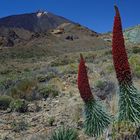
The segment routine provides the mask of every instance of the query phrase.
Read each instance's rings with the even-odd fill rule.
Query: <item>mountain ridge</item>
[[[55,15],[55,14],[49,12],[41,11],[37,11],[39,12],[30,13],[26,13],[17,15],[13,15],[1,18],[0,19],[0,27],[15,28],[22,28],[26,30],[28,30],[34,32],[39,32],[46,31],[50,29],[53,29],[65,22],[73,23],[75,23],[63,17]]]
[[[87,50],[98,49],[106,47],[107,45],[106,41],[102,40],[99,36],[99,33],[98,33],[87,28],[79,24],[69,20],[63,17],[55,15],[49,12],[41,11],[37,11],[39,12],[28,14],[24,14],[12,16],[10,16],[0,19],[0,43],[2,47],[10,47],[17,46],[21,48],[24,46],[27,48],[31,48],[34,46],[46,46],[45,50],[48,46],[52,46],[52,50],[55,52],[64,53],[65,51],[70,52],[83,50]],[[50,48],[46,49],[49,50]],[[53,53],[56,54],[58,53]]]
[[[26,45],[30,44],[31,46],[39,43],[37,42],[40,42],[43,46],[46,41],[47,40],[51,40],[51,46],[52,45],[56,47],[58,42],[63,46],[65,45],[66,47],[70,44],[73,46],[83,46],[84,49],[86,45],[87,47],[92,48],[98,47],[98,44],[101,48],[104,46],[111,46],[112,34],[110,32],[103,34],[98,33],[79,24],[72,21],[61,16],[56,15],[50,12],[39,10],[40,11],[30,13],[26,13],[22,14],[8,16],[6,17],[0,18],[0,46],[9,47],[15,46]],[[140,43],[139,39],[140,37],[140,30],[136,30],[140,28],[140,26],[134,26],[124,30],[124,34],[126,42],[135,44]],[[67,40],[72,40],[68,43]],[[57,42],[56,44],[52,43],[53,42],[57,41],[55,42]],[[40,40],[44,40],[41,43]],[[88,47],[87,44],[91,44]]]

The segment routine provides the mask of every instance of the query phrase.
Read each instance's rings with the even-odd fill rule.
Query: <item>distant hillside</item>
[[[32,54],[35,52],[34,56],[38,53],[48,54],[52,54],[54,55],[58,54],[75,52],[97,50],[105,48],[108,46],[108,43],[101,38],[100,39],[100,34],[85,27],[81,25],[59,16],[47,12],[37,11],[39,12],[28,14],[24,14],[6,17],[0,19],[0,45],[2,48],[5,47],[15,47],[11,50],[9,55],[11,55],[13,50],[13,53],[18,51],[22,52],[21,55],[23,54],[23,50],[27,53]]]
[[[55,28],[63,23],[67,23],[70,22],[71,24],[71,21],[62,17],[56,15],[49,12],[41,11],[37,11],[39,12],[26,14],[16,15],[5,17],[0,19],[0,27],[15,28],[22,28],[26,30],[28,30],[34,32],[39,32],[46,31],[50,29],[54,29]]]
[[[138,26],[134,26],[129,28],[124,31],[124,33],[126,40],[132,43],[139,44],[140,42],[140,25],[136,25]]]
[[[10,32],[11,36],[10,34],[8,38],[8,43],[9,44],[5,43],[1,46],[0,57],[0,58],[4,59],[3,58],[7,59],[7,58],[11,59],[16,58],[21,58],[36,57],[34,58],[45,56],[57,56],[63,54],[81,52],[95,51],[98,50],[106,49],[108,46],[107,42],[102,39],[101,39],[99,34],[84,27],[80,25],[76,25],[69,23],[60,25],[59,27],[48,32],[36,33],[31,34],[29,33],[28,36],[31,37],[27,40],[24,39],[24,40],[20,38],[20,29],[19,32],[15,31]],[[24,32],[24,34],[28,33],[27,31],[23,30],[22,33]],[[14,45],[12,47],[12,41]],[[11,47],[9,48],[4,49],[6,48],[5,47]],[[6,58],[4,57],[7,56]]]
[[[129,44],[131,43],[132,44],[140,44],[140,25],[136,25],[138,26],[135,26],[125,29],[123,33],[124,33],[125,42]],[[105,41],[107,41],[111,46],[112,38],[112,32],[108,32],[108,33],[101,34],[100,37]]]

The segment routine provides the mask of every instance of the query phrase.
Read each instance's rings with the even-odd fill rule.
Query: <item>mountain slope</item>
[[[1,51],[0,52],[0,59],[20,59],[37,58],[51,56],[56,56],[64,54],[80,52],[84,52],[100,50],[105,49],[109,46],[108,45],[104,40],[100,38],[99,34],[84,27],[79,25],[75,25],[70,23],[65,25],[63,24],[62,23],[61,28],[63,25],[63,29],[61,32],[61,29],[59,27],[51,31],[47,32],[32,34],[29,40],[20,41],[19,43],[15,43],[13,47],[12,48],[8,48],[2,47]]]
[[[126,28],[123,32],[125,40],[126,43],[129,44],[133,45],[136,44],[134,45],[140,44],[140,25],[138,25],[128,28]],[[108,32],[108,33],[101,34],[101,36],[100,36],[103,40],[108,42],[108,44],[109,42],[111,46],[112,38],[112,32]]]
[[[34,32],[38,32],[47,31],[47,30],[55,28],[61,24],[67,22],[65,23],[70,22],[71,22],[71,21],[59,16],[55,15],[51,13],[42,11],[39,11],[35,13],[26,14],[16,15],[5,17],[0,19],[0,27],[15,28],[24,28],[22,29],[28,30]]]
[[[109,45],[104,40],[100,38],[100,34],[97,33],[79,24],[77,24],[69,20],[59,16],[57,16],[51,13],[38,11],[40,12],[38,12],[29,14],[25,14],[13,16],[6,17],[0,19],[0,46],[5,47],[14,47],[16,48],[11,51],[10,49],[10,53],[9,56],[13,53],[21,51],[22,49],[28,53],[33,54],[35,51],[35,54],[42,52],[42,53],[47,52],[46,54],[54,54],[54,55],[58,54],[85,51],[97,50],[105,48]],[[21,52],[21,56],[23,55]]]
[[[138,26],[134,26],[129,28],[124,31],[124,33],[126,40],[132,43],[139,44],[140,42],[140,25],[136,25]]]

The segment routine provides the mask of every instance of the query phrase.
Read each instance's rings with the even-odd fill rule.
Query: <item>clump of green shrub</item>
[[[10,108],[12,111],[16,111],[22,113],[27,112],[28,107],[28,103],[24,100],[16,99],[18,100],[13,100],[10,104]]]
[[[8,108],[10,104],[13,100],[13,98],[9,96],[4,95],[0,97],[0,109],[4,109],[4,110]]]
[[[11,71],[12,73],[12,69],[8,68],[6,68],[2,70],[1,69],[0,74],[5,75],[10,73]]]
[[[110,51],[105,51],[104,53],[105,57],[107,55],[112,55],[112,50],[108,50]]]
[[[53,116],[52,116],[48,118],[48,122],[49,126],[53,126],[53,125],[55,121],[55,117]]]
[[[136,77],[140,78],[140,65],[137,65],[135,69],[135,73]]]
[[[27,92],[25,91],[30,90],[33,88],[37,85],[37,83],[35,79],[24,79],[22,80],[15,86],[18,87],[19,90]]]
[[[57,87],[57,86],[49,84],[50,85],[41,85],[38,87],[38,91],[41,96],[46,99],[49,97],[53,98],[59,95],[59,91]]]
[[[59,128],[53,132],[50,138],[50,140],[78,140],[78,134],[76,130],[72,128],[64,127],[60,127],[62,128]]]
[[[114,69],[113,65],[107,65],[106,68],[107,73],[112,73]]]
[[[139,78],[140,78],[140,55],[134,55],[136,56],[131,56],[129,59],[129,61],[132,67],[132,71],[135,76]]]
[[[135,54],[140,53],[140,47],[133,47],[132,50],[133,54],[134,52]]]
[[[47,78],[47,76],[42,74],[38,74],[40,75],[37,75],[37,80],[40,82],[46,82]]]
[[[129,59],[130,64],[133,66],[134,66],[134,68],[138,65],[140,64],[140,55],[136,54],[138,55],[132,55]]]
[[[45,82],[50,80],[51,79],[56,77],[56,73],[52,71],[48,72],[46,73],[48,74],[41,74],[37,75],[37,78],[38,82]]]
[[[32,100],[36,97],[33,96],[35,96],[34,92],[37,87],[37,81],[33,79],[24,79],[20,81],[15,85],[16,86],[11,87],[9,91],[9,95],[15,99],[21,99]]]
[[[70,64],[65,67],[64,67],[62,72],[65,74],[77,74],[78,68],[77,64],[78,65],[79,64],[73,63],[71,64]]]
[[[55,72],[48,72],[47,75],[47,80],[49,80],[56,77],[56,76]]]
[[[55,59],[52,63],[51,61],[51,66],[54,66],[52,67],[56,66],[60,66],[67,65],[71,63],[74,63],[75,60],[67,56],[65,56],[63,57]]]
[[[126,138],[131,139],[135,139],[136,135],[137,128],[136,127],[132,122],[124,121],[120,121],[122,122],[114,122],[112,128],[112,138],[115,139],[128,139]]]
[[[96,80],[95,87],[99,89],[105,88],[104,87],[106,84],[106,82],[101,80],[98,80],[97,82]]]
[[[0,81],[0,88],[4,90],[4,91],[10,88],[15,82],[15,80],[7,79],[3,79],[5,80]]]
[[[29,125],[28,124],[28,123],[23,120],[18,121],[14,120],[12,124],[11,123],[12,131],[20,133],[22,131],[26,131],[27,130]]]

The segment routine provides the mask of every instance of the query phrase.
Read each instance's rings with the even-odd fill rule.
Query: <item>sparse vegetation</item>
[[[1,116],[0,123],[0,139],[17,139],[15,138],[23,139],[24,134],[30,137],[34,135],[33,140],[78,140],[78,133],[79,135],[79,139],[86,140],[97,138],[99,140],[104,140],[106,136],[105,130],[110,125],[108,132],[109,139],[134,139],[136,135],[140,135],[139,129],[131,122],[117,121],[112,124],[110,124],[111,119],[107,112],[108,111],[115,116],[118,112],[118,93],[114,98],[114,83],[117,83],[114,79],[114,68],[112,64],[112,51],[107,46],[104,41],[96,44],[96,40],[95,36],[100,39],[101,39],[100,35],[85,28],[80,25],[66,25],[66,26],[61,38],[61,34],[53,35],[48,33],[38,33],[32,36],[33,40],[23,44],[9,48],[0,48],[0,62],[1,66],[0,73],[0,112]],[[84,85],[83,92],[89,93],[90,88],[94,91],[94,100],[87,102],[87,94],[81,97],[86,101],[82,102],[77,90],[77,76],[79,57],[79,52],[82,52],[87,63],[86,68],[89,80],[92,86],[88,88]],[[135,82],[139,87],[140,79],[140,46],[135,43],[135,47],[127,45],[127,50],[128,48],[130,66],[132,67],[132,72]],[[77,128],[77,130],[69,127],[57,127],[63,124],[63,125],[69,125]],[[130,98],[121,97],[127,101],[122,106],[127,106]],[[82,105],[85,105],[84,115],[82,119]],[[51,130],[55,130],[49,139],[48,137]],[[70,38],[72,41],[65,40],[66,37]],[[72,40],[73,37],[79,38],[76,40]],[[85,32],[87,35],[80,35]],[[131,108],[127,115],[128,117],[131,110]],[[74,30],[76,30],[76,35],[74,35]],[[107,106],[107,111],[103,108]],[[83,127],[85,131],[81,131]],[[101,138],[99,134],[103,134]],[[90,93],[88,96],[92,97]],[[96,98],[98,102],[95,102]],[[79,106],[77,108],[77,102]],[[28,129],[29,125],[31,129]],[[6,136],[1,136],[3,134]]]
[[[62,73],[67,74],[77,74],[78,67],[76,63],[73,63],[68,65],[64,67],[63,68]]]
[[[60,127],[62,128],[59,128],[53,132],[50,138],[50,140],[78,140],[78,134],[76,130],[72,128],[64,127]]]
[[[135,73],[136,77],[140,78],[140,66],[137,66],[135,70]]]
[[[56,117],[52,116],[48,118],[48,122],[49,126],[53,126],[54,121],[55,123],[55,118]]]
[[[47,76],[42,74],[38,74],[40,75],[37,75],[37,80],[40,82],[46,82],[47,78]]]
[[[8,74],[13,71],[11,68],[6,68],[0,71],[1,76],[2,75],[4,75]]]
[[[106,84],[106,82],[101,80],[98,80],[97,82],[96,80],[95,87],[100,89],[104,88],[104,87]]]
[[[20,120],[21,121],[14,120],[11,125],[12,129],[12,131],[20,133],[22,131],[26,131],[27,130],[29,125],[28,124],[24,119]]]
[[[105,50],[104,55],[112,55],[112,50],[108,50],[110,51],[106,51]]]
[[[71,63],[74,63],[75,60],[67,56],[62,57],[60,59],[60,57],[55,60],[51,63],[51,66],[54,66],[52,67],[56,66],[60,66],[67,65]]]
[[[47,75],[47,80],[49,80],[58,76],[56,74],[53,70],[52,72],[48,72]]]
[[[106,66],[106,69],[107,73],[112,73],[114,68],[112,64],[110,64]]]
[[[30,79],[24,79],[20,81],[15,85],[16,86],[11,87],[8,94],[15,99],[20,99],[33,100],[35,99],[35,95],[34,92],[37,87],[37,83],[36,80],[32,79],[28,80]]]
[[[132,69],[133,71],[132,72],[134,73],[132,74],[139,78],[140,76],[140,55],[132,55],[129,59],[130,65],[131,63]]]
[[[28,103],[24,100],[16,99],[18,100],[13,100],[10,104],[10,108],[12,111],[16,111],[22,113],[28,112],[27,111],[27,107]]]
[[[128,140],[133,139],[131,140],[137,139],[136,130],[137,132],[137,127],[131,122],[126,121],[123,121],[119,122],[114,122],[113,124],[112,133],[112,137],[114,140],[119,139],[124,139],[122,140],[126,139],[130,139]]]
[[[0,109],[7,109],[12,101],[13,101],[13,98],[9,96],[3,95],[4,96],[0,96]]]
[[[133,47],[132,50],[133,53],[135,54],[140,53],[140,47]]]
[[[48,84],[50,85],[40,85],[38,89],[39,94],[44,98],[47,99],[49,97],[53,98],[59,95],[59,91],[57,87],[54,85]]]

